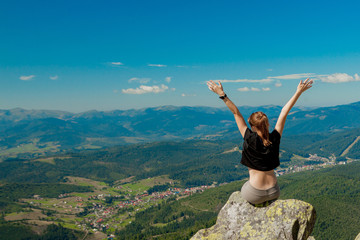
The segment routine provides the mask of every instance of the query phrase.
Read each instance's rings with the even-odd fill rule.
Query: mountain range
[[[81,113],[72,113],[63,111],[45,110],[27,110],[19,108],[7,110],[0,110],[0,148],[8,156],[14,156],[18,154],[26,153],[29,148],[34,152],[57,152],[72,149],[92,149],[107,146],[156,141],[195,139],[218,139],[239,137],[237,128],[231,112],[226,108],[202,107],[190,107],[162,106],[152,108],[106,111],[89,111]],[[360,101],[351,104],[317,108],[306,108],[294,107],[288,118],[284,133],[287,136],[303,134],[337,132],[356,128],[360,128]],[[253,111],[264,111],[270,119],[270,125],[274,126],[282,107],[273,105],[257,107],[243,106],[238,108],[246,119]]]

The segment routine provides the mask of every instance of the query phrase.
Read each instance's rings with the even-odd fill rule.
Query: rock
[[[190,239],[193,240],[201,239],[216,240],[278,240],[282,239],[301,240],[306,240],[310,235],[315,224],[316,214],[314,207],[308,203],[298,200],[293,199],[283,200],[277,200],[266,207],[254,207],[241,197],[240,191],[237,191],[232,194],[225,205],[218,214],[218,218],[215,225],[207,229],[200,230]]]

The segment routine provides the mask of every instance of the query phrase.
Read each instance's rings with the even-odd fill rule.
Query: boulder
[[[190,239],[193,240],[201,239],[218,240],[279,240],[283,239],[290,240],[307,240],[311,233],[315,224],[316,214],[314,207],[308,203],[298,200],[293,199],[283,200],[277,200],[265,207],[254,207],[241,197],[241,193],[238,191],[232,194],[227,202],[221,210],[218,215],[217,221],[215,225],[207,229],[200,230]]]

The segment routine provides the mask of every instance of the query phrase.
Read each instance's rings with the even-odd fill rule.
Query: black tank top
[[[258,134],[254,132],[247,128],[245,132],[244,139],[242,155],[241,164],[242,164],[250,168],[262,171],[268,171],[274,169],[280,165],[279,157],[279,153],[280,139],[281,137],[278,131],[274,129],[269,135],[269,139],[272,144],[268,146],[264,146],[262,140]]]

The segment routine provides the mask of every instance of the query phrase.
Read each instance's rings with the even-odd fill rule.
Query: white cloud
[[[251,91],[255,92],[264,91],[270,91],[271,89],[267,87],[268,88],[260,88],[262,89],[258,88],[252,87],[251,88],[247,87],[244,87],[236,89],[241,92],[246,92]]]
[[[281,82],[277,82],[276,84],[275,82],[275,87],[281,87],[282,85],[282,83]]]
[[[316,76],[312,73],[302,73],[298,74],[293,74],[277,76],[270,76],[266,78],[262,79],[233,79],[235,80],[227,79],[222,79],[212,80],[216,82],[218,82],[219,81],[223,83],[229,83],[227,82],[236,83],[269,83],[274,81],[277,79],[281,79],[286,80],[306,78]],[[272,70],[273,69],[268,69],[268,71]]]
[[[118,91],[119,90],[115,89],[114,88],[113,93],[117,94],[115,93],[118,93]]]
[[[112,66],[113,65],[119,66],[124,65],[123,63],[119,62],[111,62]]]
[[[238,83],[239,82],[244,83],[242,82],[253,83],[267,83],[273,81],[273,80],[267,78],[267,79],[254,80],[250,79],[237,79],[233,80],[223,79],[213,80],[211,81],[217,82],[219,81],[223,83],[230,82],[234,82]]]
[[[312,73],[301,73],[299,74],[293,74],[277,76],[272,77],[268,77],[268,79],[300,79],[305,78],[312,77],[315,75]]]
[[[360,81],[360,78],[358,74],[355,74],[354,77],[345,73],[333,73],[335,74],[327,75],[317,75],[317,79],[318,77],[322,82],[333,83],[342,83],[347,82]]]
[[[138,82],[143,84],[147,83],[152,79],[148,78],[141,78],[133,77],[134,78],[130,78],[128,81],[129,83],[134,82]]]
[[[184,97],[193,97],[197,95],[195,94],[188,94],[182,93],[181,96]]]
[[[172,79],[172,77],[166,77],[165,80],[166,82],[170,83]]]
[[[167,85],[162,84],[161,86],[153,85],[155,86],[150,86],[142,85],[138,88],[134,89],[132,88],[126,89],[122,89],[122,93],[127,94],[139,94],[154,93],[158,93],[163,92],[169,89]]]
[[[236,89],[241,92],[246,92],[251,90],[247,87],[244,87]]]
[[[267,71],[273,71],[273,69],[267,69]]]
[[[52,80],[57,80],[58,78],[58,76],[56,75],[54,76],[53,76],[48,77]]]
[[[360,76],[357,74],[354,75],[356,81],[360,81]]]
[[[19,80],[20,78],[20,80],[27,81],[32,79],[36,76],[34,75],[30,75],[28,76],[20,76]]]
[[[159,64],[148,64],[148,66],[153,67],[167,67],[167,65]]]

